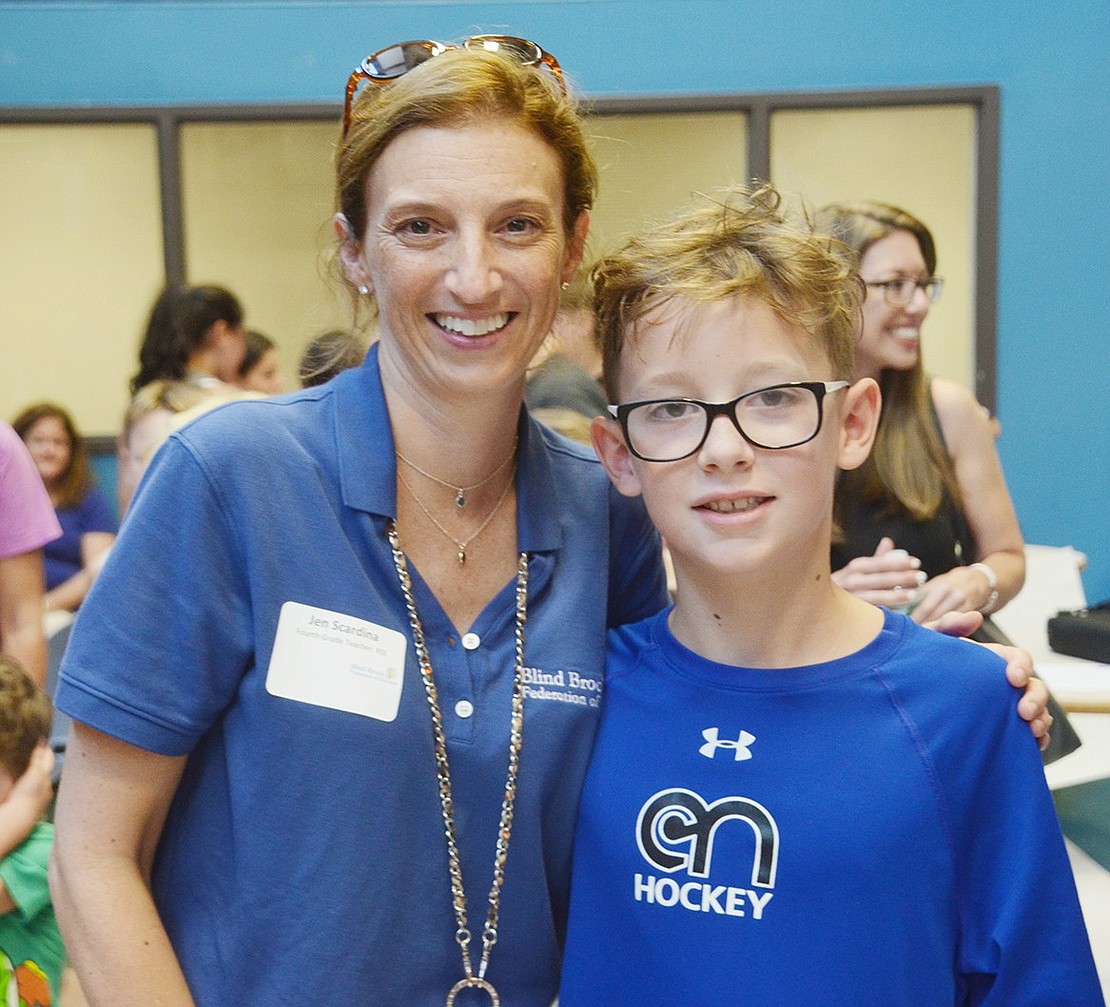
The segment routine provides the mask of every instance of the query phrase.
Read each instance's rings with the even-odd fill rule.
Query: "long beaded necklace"
[[[431,715],[439,796],[447,846],[449,875],[456,926],[455,940],[460,946],[464,975],[447,993],[445,1007],[453,1007],[458,993],[465,988],[481,989],[489,995],[492,1007],[500,1007],[500,995],[486,976],[492,949],[498,938],[498,924],[504,872],[512,826],[523,739],[524,677],[524,626],[527,615],[528,557],[525,551],[519,554],[516,590],[515,626],[515,663],[511,706],[508,768],[499,822],[487,916],[482,932],[482,952],[477,972],[473,968],[470,947],[471,939],[453,809],[453,799],[446,740],[435,681],[422,626],[415,604],[407,562],[401,549],[395,521],[388,526],[388,536],[413,636],[415,650]]]
[[[398,459],[413,470],[440,485],[454,491],[456,506],[461,509],[465,507],[467,503],[466,494],[487,484],[511,462],[515,456],[518,441],[514,440],[513,447],[509,454],[491,473],[481,480],[468,486],[463,486],[443,480],[420,467],[395,449],[395,453]]]
[[[469,537],[460,541],[440,522],[417,495],[409,483],[397,472],[398,479],[415,501],[420,509],[441,533],[454,543],[457,549],[457,556],[460,566],[466,563],[466,549],[486,528],[492,521],[501,508],[507,497],[514,480],[510,478],[493,508],[477,529]]]

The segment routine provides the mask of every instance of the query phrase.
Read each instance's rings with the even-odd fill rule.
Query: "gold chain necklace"
[[[428,479],[455,492],[455,502],[457,507],[464,508],[467,502],[466,494],[487,484],[510,463],[515,456],[517,443],[514,438],[514,444],[510,453],[492,472],[480,481],[468,486],[462,486],[441,479],[423,469],[407,458],[395,447],[395,454],[400,461]]]
[[[420,509],[443,535],[454,543],[457,548],[457,557],[460,565],[464,565],[466,561],[466,549],[488,526],[504,504],[514,480],[510,478],[493,508],[475,532],[464,540],[460,541],[436,518],[416,494],[411,486],[398,471],[398,479],[415,501]]]
[[[481,989],[490,995],[491,1007],[500,1007],[500,996],[490,981],[485,978],[493,945],[497,942],[501,892],[513,819],[523,737],[524,679],[524,626],[527,614],[528,554],[520,552],[517,575],[515,621],[515,662],[511,708],[508,768],[495,848],[493,879],[489,894],[487,919],[482,931],[482,952],[477,973],[473,969],[469,945],[471,939],[453,809],[453,799],[446,740],[435,681],[422,626],[415,604],[406,559],[400,547],[396,524],[392,520],[388,527],[388,536],[413,636],[415,650],[431,715],[439,796],[447,846],[449,875],[456,926],[455,940],[460,946],[464,975],[448,992],[445,1007],[452,1007],[459,992],[466,988]]]

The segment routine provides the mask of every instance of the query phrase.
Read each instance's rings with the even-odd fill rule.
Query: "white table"
[[[1034,655],[1034,665],[1037,675],[1044,680],[1060,704],[1070,712],[1097,713],[1110,713],[1110,664],[1103,664],[1048,651]]]

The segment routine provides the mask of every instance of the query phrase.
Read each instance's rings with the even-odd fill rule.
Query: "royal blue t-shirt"
[[[843,659],[806,667],[769,670],[725,666],[698,656],[672,637],[663,614],[611,633],[605,705],[580,809],[560,1007],[712,1007],[738,1003],[783,1007],[948,1007],[973,1004],[1001,1007],[1092,1007],[1103,1002],[1060,829],[1033,738],[1015,710],[1018,693],[1007,684],[1001,660],[982,648],[920,628],[904,617],[887,612],[884,628],[872,644]]]

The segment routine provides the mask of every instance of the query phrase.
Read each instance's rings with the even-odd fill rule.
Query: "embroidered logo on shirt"
[[[701,731],[705,742],[698,750],[701,755],[712,760],[718,749],[730,749],[734,751],[734,761],[744,761],[753,757],[749,747],[757,738],[743,729],[736,740],[724,739],[719,739],[719,728],[713,727]]]

